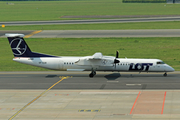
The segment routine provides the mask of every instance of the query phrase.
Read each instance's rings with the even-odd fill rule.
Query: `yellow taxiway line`
[[[35,31],[29,34],[30,35],[25,35],[24,38],[28,38],[38,33],[42,32],[42,30],[38,30],[40,31]]]
[[[27,104],[13,115],[13,116],[8,119],[11,120],[15,117],[22,111],[31,104],[43,95],[52,88],[59,83],[65,79],[69,78],[69,76],[65,77],[58,77],[62,79],[60,80],[54,84],[49,88],[43,92],[38,96],[30,102]]]

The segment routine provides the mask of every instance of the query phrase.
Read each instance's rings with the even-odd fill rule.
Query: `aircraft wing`
[[[103,57],[102,53],[95,53],[93,56],[89,57],[89,60],[101,60]]]
[[[114,57],[109,57],[107,58],[102,55],[102,53],[96,53],[92,56],[89,56],[80,58],[77,62],[74,63],[78,65],[83,65],[87,66],[91,65],[89,66],[113,66],[114,61]]]

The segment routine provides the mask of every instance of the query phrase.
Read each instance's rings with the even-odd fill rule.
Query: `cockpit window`
[[[162,61],[158,62],[156,63],[158,64],[166,64]]]

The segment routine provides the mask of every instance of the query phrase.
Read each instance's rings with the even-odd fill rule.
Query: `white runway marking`
[[[126,86],[141,86],[141,84],[126,84]]]
[[[106,81],[109,82],[120,82],[118,81]]]

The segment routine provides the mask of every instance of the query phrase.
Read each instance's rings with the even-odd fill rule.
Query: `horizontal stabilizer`
[[[8,33],[4,35],[7,37],[11,37],[10,38],[14,37],[18,37],[22,38],[26,35],[22,34],[12,34]]]

